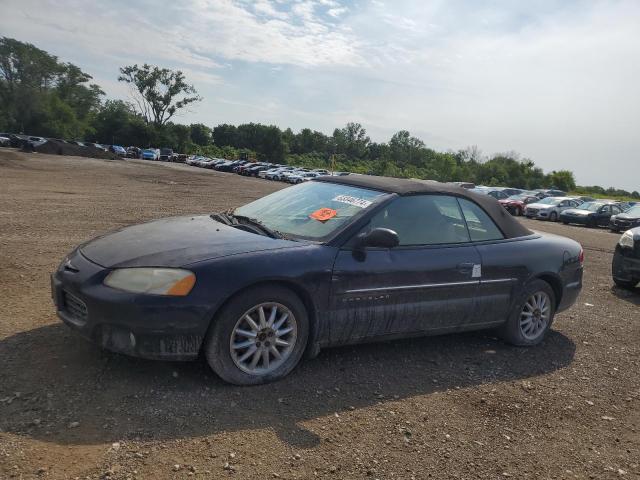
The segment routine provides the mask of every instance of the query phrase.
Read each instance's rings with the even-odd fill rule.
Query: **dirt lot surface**
[[[586,250],[585,287],[576,307],[558,316],[553,331],[542,345],[531,349],[511,348],[487,333],[455,335],[326,350],[316,359],[307,361],[284,381],[265,386],[241,388],[224,384],[202,363],[166,363],[140,360],[103,352],[61,324],[54,313],[49,290],[49,275],[68,251],[81,242],[113,228],[158,217],[187,213],[207,213],[238,205],[282,187],[276,183],[178,165],[136,161],[112,161],[20,153],[0,149],[0,449],[0,478],[96,479],[269,478],[489,479],[510,478],[640,478],[640,291],[628,292],[612,288],[610,263],[617,236],[606,231],[526,221],[533,228],[562,234],[580,241]]]

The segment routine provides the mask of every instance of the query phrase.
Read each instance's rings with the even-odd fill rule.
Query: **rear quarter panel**
[[[568,306],[565,302],[573,293],[567,288],[579,291],[581,287],[582,269],[579,259],[581,248],[580,244],[567,238],[550,234],[535,233],[534,235],[492,243],[479,244],[477,247],[482,259],[482,282],[486,282],[482,289],[483,301],[480,307],[486,309],[486,315],[496,318],[505,318],[522,294],[526,285],[536,278],[544,279],[554,288],[558,310],[566,309],[575,299],[574,297]],[[490,283],[486,281],[512,279],[510,288],[506,288],[500,283]]]

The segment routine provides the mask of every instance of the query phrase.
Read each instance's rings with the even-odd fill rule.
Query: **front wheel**
[[[556,222],[558,219],[558,214],[555,212],[551,212],[549,216],[549,220],[553,222]]]
[[[614,282],[618,287],[626,289],[633,289],[639,282],[640,284],[640,279],[623,280],[615,277],[613,277]]]
[[[294,369],[301,359],[306,346],[309,329],[308,317],[303,303],[296,294],[285,288],[266,286],[252,289],[234,297],[214,319],[205,343],[205,354],[210,367],[225,381],[238,385],[251,385],[271,382],[284,377]]]
[[[518,346],[533,346],[541,342],[552,325],[555,313],[555,293],[549,284],[542,280],[535,280],[527,285],[519,302],[517,302],[507,321],[499,330],[499,334],[505,341]]]

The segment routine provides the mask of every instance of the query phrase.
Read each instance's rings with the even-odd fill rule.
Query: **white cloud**
[[[146,62],[182,69],[205,97],[198,116],[198,121],[261,121],[294,127],[331,128],[352,119],[364,124],[376,140],[384,141],[397,129],[407,128],[436,148],[444,149],[476,144],[486,152],[517,150],[547,169],[568,168],[575,170],[581,183],[608,183],[639,189],[640,164],[635,158],[640,148],[640,117],[637,113],[640,97],[637,81],[640,76],[640,3],[633,0],[540,0],[533,2],[458,0],[396,0],[392,2],[343,0],[142,0],[102,2],[83,0],[2,0],[1,34],[31,42],[81,66],[111,93],[120,94],[122,88],[115,81],[118,66]],[[622,166],[602,173],[603,162]]]

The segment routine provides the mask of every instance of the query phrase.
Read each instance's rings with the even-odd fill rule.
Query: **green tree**
[[[202,124],[190,124],[190,138],[191,142],[197,145],[204,146],[209,145],[212,140],[212,132],[210,128]]]
[[[547,177],[547,181],[549,186],[557,188],[568,192],[575,190],[576,186],[574,177],[573,172],[566,170],[561,170],[557,171],[552,171]]]
[[[202,100],[195,88],[187,83],[184,75],[180,70],[174,71],[145,64],[141,68],[137,64],[120,68],[120,75],[117,79],[130,85],[138,113],[149,123],[153,123],[154,127],[161,126],[168,122],[176,113],[191,104]]]

